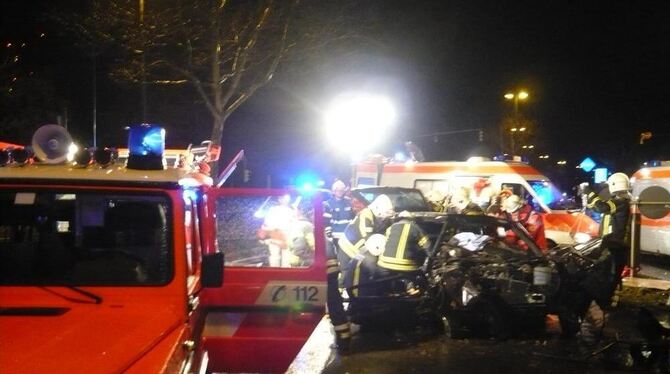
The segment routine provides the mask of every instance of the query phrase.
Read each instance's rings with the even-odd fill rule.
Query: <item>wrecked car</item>
[[[399,272],[390,277],[379,277],[361,286],[385,291],[373,296],[352,297],[350,312],[352,321],[362,324],[388,319],[408,320],[397,316],[403,313],[442,322],[446,333],[455,338],[470,336],[482,336],[504,339],[527,329],[543,328],[547,314],[558,314],[564,334],[573,335],[577,333],[585,313],[592,300],[601,303],[608,301],[617,279],[611,274],[612,262],[607,251],[601,251],[599,239],[577,247],[558,247],[545,254],[534,242],[522,226],[509,220],[488,216],[471,216],[439,213],[415,212],[410,216],[429,236],[432,246],[426,253],[422,268],[415,272]]]

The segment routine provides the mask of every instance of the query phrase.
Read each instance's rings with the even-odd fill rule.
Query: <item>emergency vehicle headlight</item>
[[[576,243],[581,244],[585,243],[591,240],[592,239],[591,235],[590,235],[586,233],[580,233],[582,232],[578,233],[575,233],[574,235],[574,239]]]
[[[81,148],[75,153],[73,157],[73,161],[76,166],[82,167],[86,167],[91,164],[92,160],[92,156],[90,150],[87,148]]]
[[[128,169],[153,170],[161,170],[164,168],[163,163],[163,156],[165,148],[165,130],[160,126],[148,124],[135,125],[130,127],[128,144],[129,154],[127,165]]]

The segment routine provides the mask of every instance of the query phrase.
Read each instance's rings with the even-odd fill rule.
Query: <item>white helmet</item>
[[[501,209],[509,213],[513,213],[517,211],[522,207],[524,203],[522,199],[517,195],[513,194],[503,200],[502,204]]]
[[[387,240],[385,236],[381,234],[372,234],[365,242],[364,247],[370,254],[374,256],[378,256],[382,254],[384,250],[385,246]]]
[[[445,195],[441,192],[437,190],[432,190],[428,192],[427,192],[425,196],[427,201],[433,203],[439,204],[443,202],[445,198]]]
[[[451,198],[451,205],[455,207],[458,212],[462,211],[471,201],[470,196],[470,191],[467,187],[462,187],[455,191]]]
[[[331,190],[334,191],[339,190],[343,191],[346,190],[346,187],[345,183],[340,180],[336,180],[332,185]]]
[[[619,172],[611,175],[607,180],[607,184],[609,188],[610,193],[613,193],[622,191],[626,191],[630,190],[630,182],[628,176],[623,173]]]
[[[376,197],[368,206],[374,215],[379,218],[386,218],[391,216],[394,214],[392,202],[388,196],[383,194]]]

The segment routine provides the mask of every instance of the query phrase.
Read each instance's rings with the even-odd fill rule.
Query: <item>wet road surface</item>
[[[560,329],[557,318],[548,316],[545,331],[530,333],[504,341],[481,339],[452,340],[445,336],[442,331],[434,326],[368,331],[363,331],[356,335],[347,354],[340,354],[332,347],[323,373],[500,373],[614,373],[651,372],[650,368],[635,364],[630,353],[631,344],[645,341],[637,327],[637,317],[640,306],[648,307],[661,322],[666,323],[670,320],[670,307],[665,306],[668,295],[667,291],[624,287],[619,305],[611,310],[601,339],[595,343],[588,344],[579,338],[565,339],[560,337]]]
[[[609,312],[601,340],[588,344],[581,338],[563,339],[560,335],[560,327],[556,317],[548,316],[544,331],[527,333],[521,336],[504,341],[473,339],[454,340],[446,337],[441,326],[414,326],[402,329],[390,328],[372,331],[362,331],[353,337],[349,352],[341,355],[333,344],[332,328],[326,316],[304,349],[307,353],[289,369],[289,373],[419,373],[608,373],[653,372],[653,368],[634,363],[630,351],[631,345],[646,341],[638,326],[638,316],[640,308],[647,308],[662,325],[670,328],[670,282],[645,283],[625,282],[618,305]],[[642,266],[641,277],[670,281],[670,257],[642,256],[640,260]]]

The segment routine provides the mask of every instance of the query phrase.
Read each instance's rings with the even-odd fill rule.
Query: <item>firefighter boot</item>
[[[349,323],[340,325],[334,326],[335,334],[335,347],[340,354],[348,354],[351,342],[351,334],[350,327]]]

